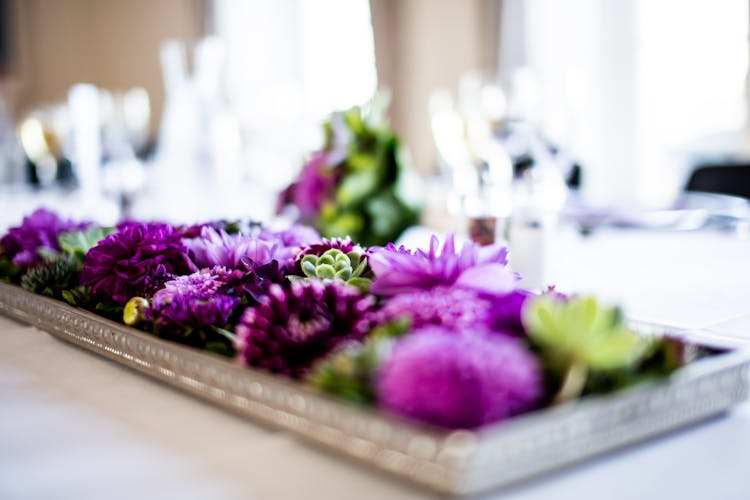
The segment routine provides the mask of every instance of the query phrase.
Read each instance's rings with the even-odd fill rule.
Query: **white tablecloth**
[[[430,494],[303,443],[292,437],[240,418],[55,339],[42,332],[0,317],[0,499],[170,498],[189,499],[282,498],[422,498]],[[632,316],[646,320],[701,328],[710,326],[724,336],[750,340],[750,242],[712,233],[682,233],[602,232],[585,239],[567,233],[560,238],[549,278],[564,290],[591,291],[623,302]],[[750,404],[745,404],[726,415],[700,425],[508,489],[489,493],[488,498],[529,499],[750,499]]]

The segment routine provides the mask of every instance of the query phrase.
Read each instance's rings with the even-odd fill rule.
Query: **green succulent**
[[[58,241],[63,252],[64,253],[77,259],[81,262],[84,260],[86,253],[103,239],[115,230],[110,228],[91,227],[87,229],[68,232],[62,234],[58,237]]]
[[[364,276],[368,270],[366,257],[356,250],[346,253],[338,249],[329,249],[320,256],[312,255],[306,255],[301,259],[300,264],[303,274],[309,278],[313,277],[325,280],[332,280],[337,279],[366,291],[369,287],[371,280]]]
[[[409,329],[409,319],[402,318],[391,322],[379,325],[370,332],[366,340],[362,343],[350,343],[338,348],[314,366],[310,374],[307,378],[308,383],[324,392],[335,395],[355,404],[372,404],[375,400],[375,391],[374,384],[375,372],[382,359],[388,355],[396,339],[404,335]]]
[[[651,342],[643,338],[625,325],[619,308],[604,306],[591,297],[575,297],[564,300],[548,295],[543,295],[531,301],[524,307],[523,320],[532,342],[538,350],[548,370],[562,375],[561,386],[555,400],[561,402],[576,398],[582,393],[590,372],[605,373],[631,369],[637,365],[650,350]]]
[[[58,256],[28,270],[21,278],[21,286],[30,292],[51,297],[62,298],[63,292],[77,286],[77,278],[81,268],[81,263],[74,257],[67,255],[58,255]]]

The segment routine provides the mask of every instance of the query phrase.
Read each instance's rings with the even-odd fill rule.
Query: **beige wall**
[[[205,0],[14,0],[11,4],[15,44],[15,68],[10,79],[4,83],[17,115],[30,107],[63,99],[71,85],[78,82],[88,82],[112,90],[141,86],[147,89],[152,100],[152,130],[158,124],[163,98],[163,88],[158,50],[163,40],[172,37],[194,40],[204,32]]]
[[[455,92],[460,75],[471,70],[478,70],[492,74],[496,72],[500,0],[370,0],[375,34],[375,45],[379,84],[392,90],[391,123],[409,147],[417,167],[423,172],[432,171],[435,163],[435,151],[430,130],[428,107],[429,94],[436,88],[443,87]]]

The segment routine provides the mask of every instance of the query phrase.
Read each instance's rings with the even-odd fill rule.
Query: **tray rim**
[[[693,332],[678,328],[669,329],[689,339],[697,339],[701,344],[731,350],[694,363],[657,382],[642,384],[609,394],[587,398],[560,407],[543,409],[477,430],[446,430],[419,424],[387,414],[379,410],[356,407],[283,377],[240,366],[220,356],[165,340],[54,299],[31,293],[16,285],[0,282],[0,313],[43,330],[55,337],[88,350],[253,420],[292,432],[298,436],[410,481],[443,493],[473,494],[504,486],[663,434],[723,412],[748,397],[750,349],[707,336],[704,331]],[[589,443],[593,436],[575,432],[567,442],[568,448],[576,439],[587,444],[588,448],[565,454],[565,438],[556,446],[533,441],[534,434],[558,427],[572,429],[608,412],[618,418],[618,407],[631,412],[644,405],[658,405],[658,397],[681,391],[688,395],[677,407],[686,413],[678,416],[677,409],[662,408],[660,412],[624,415],[619,437],[611,437],[612,430],[601,429],[603,442]],[[712,384],[721,389],[721,397],[709,404],[690,404],[690,391],[711,392]],[[629,433],[625,425],[646,425],[651,425]],[[511,468],[497,475],[499,463]],[[529,461],[544,455],[545,450],[550,459]],[[514,453],[525,460],[513,462]],[[524,438],[533,439],[526,445]]]

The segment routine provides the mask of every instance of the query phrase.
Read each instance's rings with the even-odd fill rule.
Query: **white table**
[[[47,334],[0,317],[0,499],[168,498],[191,499],[280,498],[428,498],[430,494],[303,443],[290,436],[234,416],[51,337]],[[721,335],[750,341],[750,242],[712,233],[602,232],[583,240],[569,232],[560,237],[550,279],[562,289],[589,291],[623,302],[633,317],[687,327],[714,327]],[[695,427],[505,490],[488,493],[487,498],[528,499],[745,499],[750,498],[750,404],[746,403],[728,414]]]

